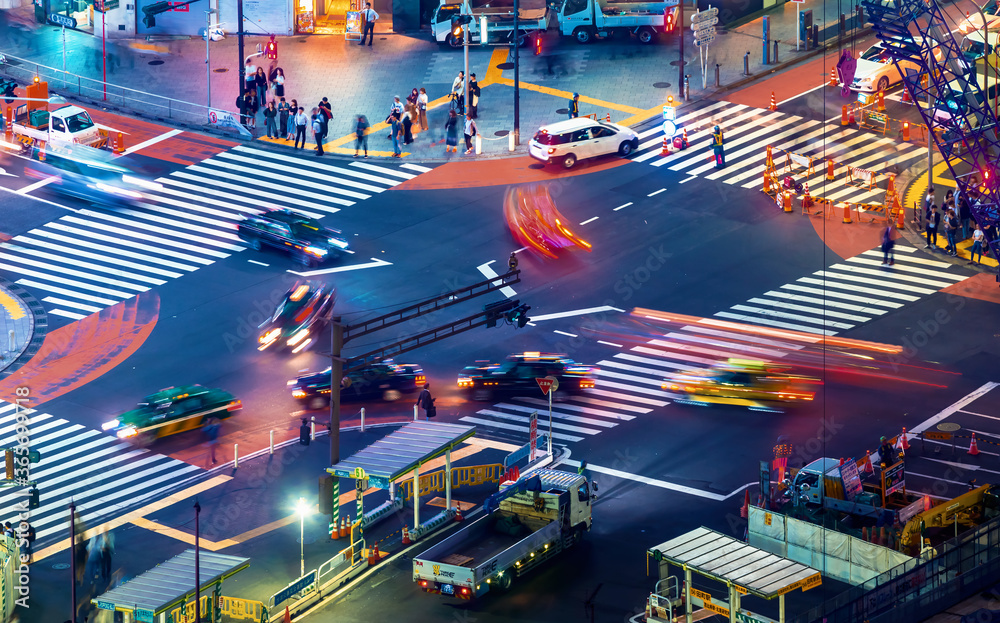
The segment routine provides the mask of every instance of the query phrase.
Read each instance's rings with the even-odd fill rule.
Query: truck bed
[[[513,10],[514,4],[513,0],[470,0],[470,7],[474,15],[488,15],[492,13],[513,15]],[[546,0],[519,0],[518,4],[519,12],[519,18],[527,20],[537,20],[545,17],[547,10]]]

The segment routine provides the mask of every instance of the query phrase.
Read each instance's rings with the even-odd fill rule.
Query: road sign
[[[706,43],[715,38],[716,31],[714,26],[711,26],[704,29],[698,30],[694,32],[694,36],[696,43],[701,42],[702,44]]]
[[[529,462],[535,460],[537,444],[537,410],[530,415],[529,439],[530,451],[529,458]],[[540,381],[547,379],[536,379]]]
[[[99,0],[94,3],[94,10],[100,12],[105,13],[105,12],[119,8],[119,0]]]
[[[49,14],[48,19],[51,23],[69,28],[75,28],[77,25],[75,18],[57,13]]]
[[[676,134],[676,127],[675,122],[668,120],[664,120],[662,127],[663,131],[666,137],[671,138]]]
[[[704,46],[709,44],[713,42],[715,38],[715,33],[713,32],[710,36],[703,38],[697,36],[694,42],[696,46]]]
[[[718,17],[712,17],[697,19],[692,19],[691,29],[695,31],[718,24],[719,20]],[[702,14],[696,14],[694,18],[699,18]]]
[[[668,104],[663,106],[663,120],[676,121],[676,107],[670,104]]]
[[[543,395],[547,395],[550,391],[553,392],[557,391],[559,384],[557,379],[551,375],[546,377],[539,377],[535,379],[543,393]]]
[[[693,26],[703,21],[707,22],[713,19],[717,20],[711,23],[717,23],[718,8],[712,8],[702,11],[700,11],[692,15],[691,20]]]

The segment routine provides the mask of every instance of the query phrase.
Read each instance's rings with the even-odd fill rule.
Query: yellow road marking
[[[109,531],[171,505],[189,498],[231,480],[229,476],[219,475],[181,491],[175,493],[161,500],[88,530],[82,535],[84,540],[88,540],[98,534]],[[70,548],[70,539],[63,539],[35,553],[32,559],[36,562]]]
[[[4,307],[13,320],[18,320],[25,317],[26,313],[18,301],[5,291],[0,291],[0,306]]]
[[[355,153],[353,149],[347,148],[335,147],[333,143],[324,143],[324,152],[352,155]],[[257,140],[270,143],[288,146],[292,146],[294,142],[284,139],[275,139],[264,136],[257,139]],[[368,150],[368,154],[372,156],[391,157],[392,153],[391,151]],[[305,148],[313,151],[316,147],[314,142],[306,142]],[[344,144],[342,139],[336,139],[337,144]],[[352,134],[348,137],[352,142],[356,136]],[[409,155],[409,153],[403,152],[403,156]]]

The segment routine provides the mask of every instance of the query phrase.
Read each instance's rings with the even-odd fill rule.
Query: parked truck
[[[576,543],[591,526],[591,509],[596,483],[590,483],[584,476],[553,470],[540,470],[513,483],[507,483],[484,503],[485,515],[413,559],[413,577],[423,591],[470,600],[481,596],[493,589],[507,590],[517,578]]]
[[[892,487],[896,491],[883,497],[880,483],[863,483],[853,460],[842,466],[840,459],[822,458],[810,463],[791,474],[789,493],[798,496],[797,502],[810,506],[820,506],[824,509],[846,514],[876,519],[888,513],[893,521],[899,519],[903,524],[922,502],[922,495],[906,492],[905,487]],[[887,490],[897,479],[902,479],[904,474],[901,462],[888,467],[883,471],[893,480],[887,484]]]
[[[524,46],[532,34],[546,30],[548,21],[548,12],[546,0],[518,0],[519,36],[515,37],[514,24],[513,0],[462,0],[458,2],[451,0],[441,0],[439,6],[433,15],[431,21],[432,32],[437,42],[456,48],[463,46],[463,34],[452,32],[452,16],[472,16],[468,25],[470,43],[509,44],[516,38],[520,46]],[[484,42],[481,30],[484,18],[487,32]]]
[[[101,148],[107,145],[107,138],[99,129],[85,109],[66,103],[56,106],[50,112],[48,98],[48,88],[46,82],[39,82],[26,87],[28,101],[14,108],[12,119],[6,119],[16,140],[28,147],[34,145],[40,147],[50,145],[55,147],[75,144]]]
[[[596,38],[607,38],[634,35],[641,43],[650,44],[656,41],[659,33],[673,32],[675,23],[676,2],[670,3],[662,1],[637,0],[564,0],[558,14],[560,33],[565,36],[573,36],[577,42],[584,44],[589,43]]]

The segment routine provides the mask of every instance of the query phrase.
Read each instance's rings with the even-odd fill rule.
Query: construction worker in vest
[[[716,161],[716,168],[722,168],[725,166],[724,141],[723,133],[717,124],[714,128],[712,146]]]
[[[577,118],[579,117],[579,93],[573,93],[573,97],[569,102],[569,110],[568,114],[570,119]]]

